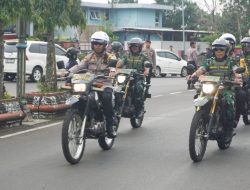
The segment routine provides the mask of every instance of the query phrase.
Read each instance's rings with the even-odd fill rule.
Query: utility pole
[[[186,25],[185,27],[184,13],[184,0],[182,0],[182,22],[183,36],[183,59],[185,56],[185,29]]]

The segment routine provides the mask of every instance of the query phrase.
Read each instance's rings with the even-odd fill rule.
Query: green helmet
[[[113,41],[111,45],[112,49],[112,51],[119,51],[123,49],[123,45],[118,41]]]

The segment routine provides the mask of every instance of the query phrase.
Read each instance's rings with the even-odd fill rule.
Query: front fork
[[[208,135],[207,137],[208,139],[210,135],[216,131],[213,131],[213,130],[218,121],[218,117],[216,117],[216,110],[218,102],[219,91],[218,89],[213,98],[213,99],[211,107],[209,113],[209,119],[210,117],[209,122],[207,128]],[[198,107],[197,106],[196,111],[198,111],[202,108],[200,107]],[[200,96],[204,95],[203,94],[203,92],[201,92]]]

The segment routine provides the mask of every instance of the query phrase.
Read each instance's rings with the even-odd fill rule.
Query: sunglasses
[[[215,48],[212,50],[217,51],[225,51],[225,49],[223,48]]]
[[[133,44],[129,46],[133,47],[139,47],[139,45],[135,44]]]
[[[92,42],[94,46],[95,45],[104,45],[102,43],[96,42]]]

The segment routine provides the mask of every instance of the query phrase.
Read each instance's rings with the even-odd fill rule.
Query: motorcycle
[[[145,79],[143,74],[137,72],[137,70],[133,69],[120,69],[116,75],[114,81],[115,101],[115,110],[117,110],[117,114],[121,117],[130,118],[130,122],[133,128],[140,128],[142,124],[144,117],[145,109],[143,106],[143,115],[139,117],[136,116],[136,110],[134,104],[134,82],[139,79],[144,81],[144,90],[143,97],[145,102],[146,98],[150,98],[150,96],[146,96],[150,85],[145,82]]]
[[[192,77],[194,78],[187,78],[187,85],[188,85],[187,89],[194,89],[194,85],[198,80],[198,78],[196,77]],[[195,66],[192,64],[188,64],[187,67],[187,76],[192,75],[196,70]]]
[[[223,105],[224,105],[222,93],[225,88],[235,86],[234,82],[222,79],[221,77],[211,76],[204,76],[204,75],[199,78],[200,82],[197,82],[195,85],[198,93],[195,97],[194,103],[196,111],[193,117],[190,129],[189,138],[189,153],[191,158],[194,162],[198,162],[202,160],[206,150],[208,140],[216,140],[219,148],[223,150],[229,148],[233,137],[233,135],[230,137],[226,136],[226,120],[224,117],[225,110]],[[242,73],[242,68],[236,69],[236,73]]]
[[[69,163],[74,164],[78,163],[81,159],[83,155],[85,148],[85,144],[87,139],[97,139],[100,147],[104,150],[108,150],[111,149],[114,143],[115,139],[107,137],[106,128],[106,121],[105,116],[103,112],[103,106],[100,100],[100,95],[104,90],[105,85],[110,83],[110,78],[102,75],[98,75],[91,73],[87,72],[87,70],[84,70],[79,73],[73,75],[71,79],[72,87],[73,92],[71,97],[65,103],[71,105],[71,107],[66,116],[63,123],[61,141],[62,139],[62,145],[63,153],[66,159]]]

